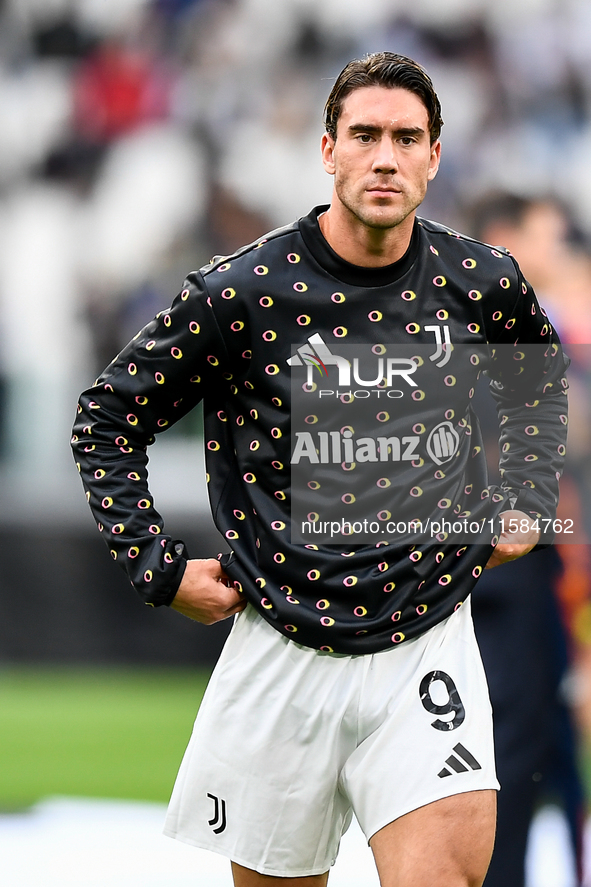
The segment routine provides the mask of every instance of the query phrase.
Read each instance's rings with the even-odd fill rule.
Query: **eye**
[[[372,138],[370,134],[368,133],[360,133],[357,135],[357,139],[363,144],[368,144],[371,142]]]
[[[416,142],[416,138],[409,136],[405,136],[401,137],[400,141],[403,145],[408,146]]]

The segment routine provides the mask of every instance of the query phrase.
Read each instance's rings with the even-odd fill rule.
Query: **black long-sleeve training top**
[[[412,432],[400,432],[401,449],[395,457],[398,418],[384,426],[385,455],[368,439],[354,441],[358,460],[385,462],[379,473],[393,478],[392,494],[429,490],[448,517],[477,516],[488,526],[499,512],[513,507],[534,515],[554,517],[566,438],[565,360],[551,325],[511,255],[428,221],[417,218],[408,251],[398,262],[382,268],[362,268],[346,262],[333,251],[319,230],[320,206],[299,221],[189,275],[179,296],[135,337],[81,397],[72,444],[91,508],[113,557],[148,605],[170,604],[180,584],[188,555],[183,544],[167,536],[147,483],[147,445],[203,399],[209,493],[215,523],[232,548],[222,561],[229,577],[268,622],[296,642],[319,649],[350,654],[375,652],[416,636],[448,616],[469,595],[491,553],[495,532],[479,537],[480,544],[446,542],[443,536],[405,545],[378,536],[358,544],[292,541],[291,468],[317,470],[324,444],[324,462],[333,439],[291,435],[292,374],[315,364],[317,381],[333,390],[338,366],[327,365],[344,345],[374,346],[374,354],[389,353],[386,346],[414,347],[441,359],[418,360],[416,374],[402,379],[401,387],[412,384]],[[478,423],[470,406],[475,376],[483,368],[490,373],[500,415],[502,488],[489,488]],[[496,346],[518,348],[521,343],[539,346],[534,357],[512,374],[495,366]],[[455,378],[446,365],[447,345],[468,356],[467,369]],[[312,482],[308,488],[312,521],[322,515]],[[493,356],[475,370],[483,347]],[[347,436],[339,430],[339,447]]]

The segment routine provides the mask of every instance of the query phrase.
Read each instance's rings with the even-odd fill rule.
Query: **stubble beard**
[[[378,205],[370,206],[362,200],[364,192],[358,195],[351,193],[337,181],[335,181],[335,189],[339,199],[347,211],[367,228],[378,230],[386,230],[396,228],[406,220],[417,208],[422,202],[425,195],[410,196],[402,190],[398,196],[403,198],[398,206]]]

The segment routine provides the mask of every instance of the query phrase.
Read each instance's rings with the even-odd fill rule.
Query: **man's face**
[[[322,142],[323,163],[327,172],[334,175],[334,186],[336,197],[347,211],[369,228],[385,229],[397,226],[409,216],[424,199],[428,182],[435,177],[439,165],[440,142],[430,143],[428,112],[418,96],[404,89],[371,86],[356,89],[344,99],[338,121],[336,141],[325,133]]]

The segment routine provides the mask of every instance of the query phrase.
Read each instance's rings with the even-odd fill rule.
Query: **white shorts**
[[[261,873],[281,877],[298,877],[325,872],[334,863],[341,838],[354,812],[368,840],[374,833],[403,814],[441,798],[468,791],[499,788],[495,774],[490,703],[485,676],[473,629],[468,601],[450,617],[420,637],[383,652],[356,656],[324,653],[297,644],[271,628],[251,607],[239,614],[210,681],[173,791],[164,834],[201,848],[212,850]]]

